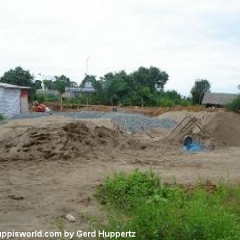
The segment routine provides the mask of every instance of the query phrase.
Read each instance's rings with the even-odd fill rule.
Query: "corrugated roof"
[[[229,103],[235,99],[235,98],[239,96],[238,94],[221,93],[214,93],[209,92],[205,93],[202,103],[203,104],[212,104],[221,105],[225,105]]]
[[[0,83],[0,87],[6,88],[10,88],[25,89],[30,89],[30,87],[21,86],[9,84],[1,82]]]

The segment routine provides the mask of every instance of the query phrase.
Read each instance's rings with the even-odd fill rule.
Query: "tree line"
[[[22,69],[21,67],[17,67],[6,72],[4,74],[0,79],[1,82],[22,86],[26,86],[31,87],[29,95],[30,100],[33,100],[37,98],[36,90],[40,89],[57,90],[61,96],[65,92],[65,87],[83,87],[86,82],[90,82],[95,90],[90,96],[90,104],[118,105],[157,106],[170,107],[176,105],[181,105],[185,106],[191,104],[201,104],[205,92],[210,91],[210,84],[208,80],[204,79],[199,79],[195,81],[191,91],[191,97],[184,97],[175,90],[164,90],[164,87],[169,80],[169,76],[165,71],[161,71],[159,68],[152,66],[148,68],[144,67],[139,67],[139,69],[128,74],[124,70],[117,72],[111,72],[106,74],[98,79],[93,75],[86,75],[81,84],[79,85],[64,75],[59,76],[55,76],[50,79],[45,79],[41,81],[37,79],[27,70]],[[79,94],[74,98],[81,98],[84,100],[87,96],[84,94]]]

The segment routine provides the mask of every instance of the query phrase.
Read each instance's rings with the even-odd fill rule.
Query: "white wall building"
[[[26,87],[8,84],[0,82],[0,114],[7,118],[11,117],[14,115],[26,112],[28,112],[29,108],[28,99],[28,91],[29,87]]]

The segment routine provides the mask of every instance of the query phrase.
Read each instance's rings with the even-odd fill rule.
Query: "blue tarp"
[[[201,144],[197,143],[193,143],[187,146],[185,146],[182,148],[186,151],[193,152],[203,151],[205,148],[205,146]]]

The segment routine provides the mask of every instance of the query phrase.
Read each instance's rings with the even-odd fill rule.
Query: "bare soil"
[[[188,106],[184,107],[182,106],[166,107],[160,108],[162,107],[150,107],[130,106],[114,106],[117,110],[118,111],[122,112],[139,113],[154,117],[164,113],[180,111],[185,111],[200,112],[204,111],[209,112],[214,112],[218,111],[218,109],[206,108],[203,106]],[[87,111],[112,112],[110,111],[114,110],[112,106],[100,105],[96,105],[74,104],[63,104],[63,111],[66,112]],[[62,111],[61,110],[61,106],[59,102],[47,102],[43,104],[45,104],[52,110],[56,112]]]
[[[239,182],[240,160],[240,116],[219,111],[204,118],[206,113],[202,113],[205,125],[208,129],[209,134],[205,140],[211,139],[223,143],[212,150],[207,149],[201,152],[185,152],[180,144],[170,144],[166,139],[168,132],[164,129],[158,129],[146,134],[129,135],[114,128],[110,120],[106,119],[96,120],[73,121],[72,119],[51,116],[37,119],[28,119],[11,121],[0,128],[0,193],[0,228],[4,231],[32,231],[36,230],[51,231],[59,230],[59,220],[69,213],[76,218],[75,222],[65,221],[65,229],[74,231],[88,229],[90,219],[95,219],[104,222],[106,218],[101,210],[101,206],[96,201],[93,195],[95,187],[101,183],[105,176],[114,174],[119,171],[130,171],[137,168],[145,170],[150,168],[161,175],[163,181],[190,184],[203,178],[217,184],[223,178],[226,182],[235,183]]]

